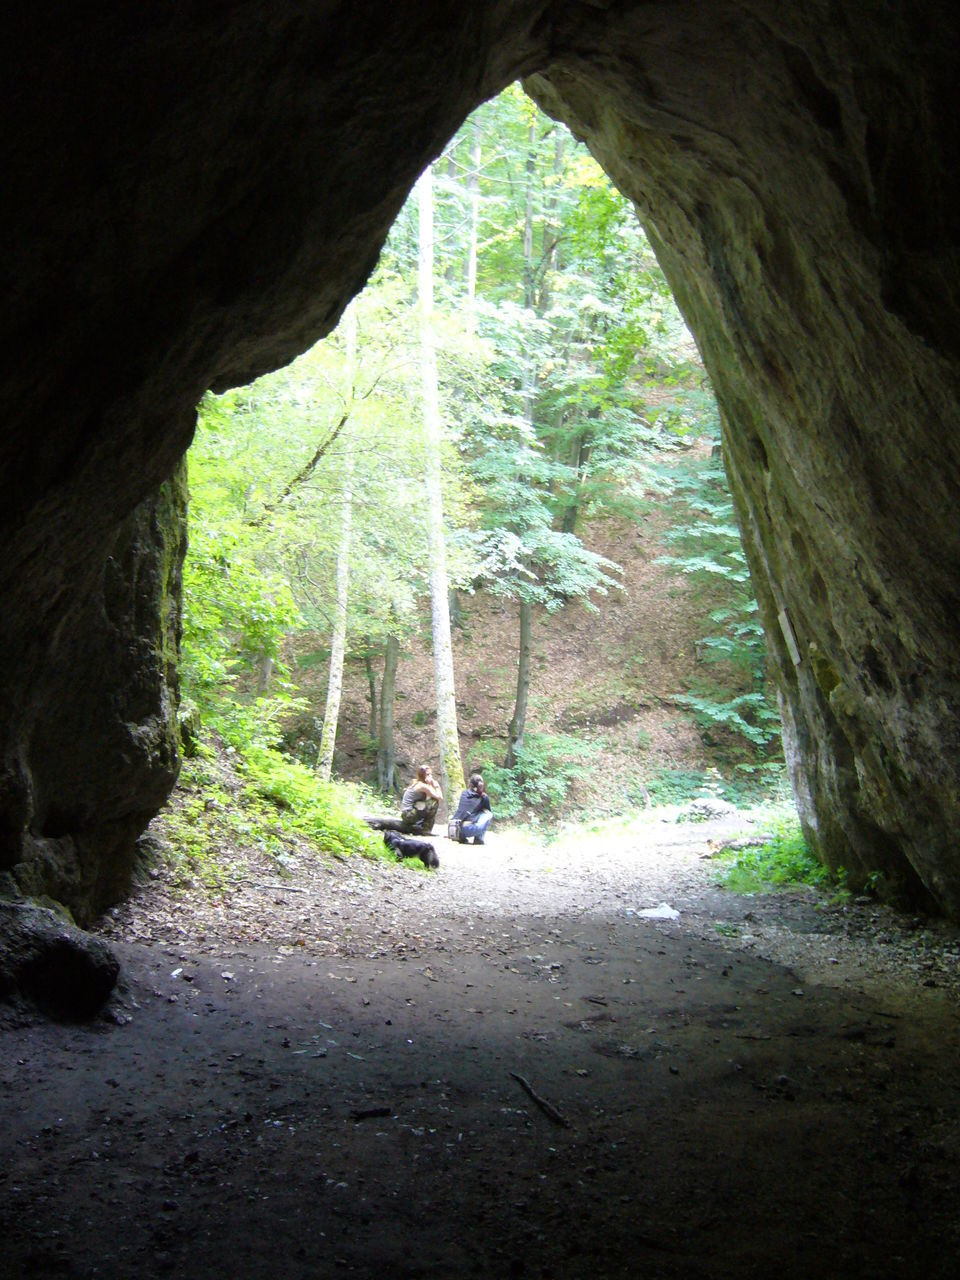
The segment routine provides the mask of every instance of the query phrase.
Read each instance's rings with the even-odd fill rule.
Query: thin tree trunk
[[[520,599],[520,628],[517,690],[513,715],[508,726],[508,747],[505,763],[505,768],[514,768],[517,762],[516,751],[523,743],[530,682],[531,618],[532,607],[528,601]],[[535,172],[535,153],[536,125],[531,121],[529,136],[529,147],[526,168],[526,189],[524,231],[523,236],[524,306],[529,311],[534,311],[535,295],[533,264],[533,199]],[[535,368],[532,354],[528,354],[524,362],[523,377],[523,412],[528,426],[532,428],[534,413]]]
[[[344,467],[345,472],[340,537],[337,556],[336,577],[336,606],[331,646],[330,664],[326,705],[316,770],[325,781],[331,776],[343,681],[343,667],[346,649],[347,612],[349,592],[349,564],[352,516],[353,450],[351,437],[347,437]],[[346,316],[348,399],[352,396],[355,372],[357,329],[355,308],[351,307]]]
[[[571,499],[564,508],[561,526],[563,533],[574,533],[579,513],[580,501],[586,475],[587,466],[591,450],[591,445],[583,432],[577,436],[573,449],[572,464],[576,471],[576,485]]]
[[[445,560],[440,458],[441,431],[437,366],[432,324],[433,302],[433,220],[432,174],[428,166],[418,183],[419,227],[419,289],[421,309],[421,365],[425,429],[428,448],[426,486],[429,525],[431,613],[437,708],[437,728],[441,785],[448,812],[453,799],[464,787],[456,712],[455,687],[448,603],[448,583]]]
[[[475,328],[480,196],[479,197],[479,172],[481,161],[481,131],[479,122],[475,117],[471,123],[471,166],[468,178],[468,189],[470,205],[470,224],[467,269],[467,322],[471,334]]]
[[[349,562],[352,513],[352,453],[347,456],[346,487],[343,494],[343,509],[336,570],[336,600],[334,626],[332,635],[327,697],[316,770],[325,781],[331,776],[343,681],[343,667],[346,649],[346,631],[349,588]]]
[[[552,276],[558,261],[558,249],[561,231],[558,212],[558,195],[563,168],[565,132],[561,129],[555,128],[553,172],[555,180],[547,199],[545,237],[548,246],[545,251],[539,292],[538,311],[540,315],[544,315],[550,307],[552,291]]]
[[[522,244],[524,308],[533,316],[536,298],[533,262],[534,198],[536,125],[532,120],[529,129],[529,146],[526,163],[526,179],[524,224]],[[533,351],[534,345],[531,341],[523,362],[522,383],[523,413],[528,423],[532,423],[536,374]]]
[[[380,693],[379,742],[377,761],[379,787],[381,791],[391,793],[400,789],[397,785],[394,738],[394,711],[396,675],[398,666],[400,647],[398,638],[391,634],[387,640]]]
[[[531,119],[528,134],[528,150],[525,168],[526,180],[523,240],[522,244],[524,301],[525,308],[534,310],[536,296],[533,266],[534,189],[536,164],[536,121]]]
[[[378,720],[377,709],[377,697],[376,678],[372,662],[371,647],[368,639],[364,652],[364,665],[368,683],[369,714],[368,723],[368,734],[371,742],[376,741]]]
[[[462,628],[463,624],[463,614],[461,602],[459,594],[455,587],[449,590],[448,605],[451,627]]]
[[[530,683],[532,636],[532,606],[530,602],[521,599],[520,606],[520,633],[517,688],[514,712],[508,727],[508,749],[504,767],[509,769],[514,768],[517,762],[517,749],[523,746]]]
[[[257,674],[256,697],[264,697],[268,690],[270,680],[274,667],[274,659],[262,651],[257,657]]]

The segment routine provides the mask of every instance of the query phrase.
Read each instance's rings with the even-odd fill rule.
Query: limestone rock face
[[[169,788],[177,764],[160,672],[172,613],[136,607],[139,566],[173,566],[128,524],[143,520],[189,441],[198,396],[277,366],[329,329],[370,270],[389,226],[418,173],[475,105],[520,74],[546,108],[569,122],[636,204],[708,363],[724,412],[725,453],[782,694],[787,747],[806,825],[825,858],[902,896],[960,915],[960,865],[953,837],[960,814],[960,562],[958,396],[960,349],[960,160],[954,54],[960,43],[956,5],[939,0],[888,3],[656,0],[440,0],[415,6],[326,0],[76,6],[39,2],[7,22],[6,49],[18,68],[18,90],[7,102],[0,232],[5,249],[0,394],[0,862],[32,887],[49,884],[88,914],[122,886],[134,831]]]
[[[81,923],[121,897],[129,885],[136,839],[170,792],[180,764],[177,707],[182,562],[186,543],[186,471],[181,464],[174,476],[123,520],[75,613],[64,620],[34,687],[34,702],[19,751],[29,782],[27,817],[11,871],[20,889],[27,894],[50,896],[68,905]]]
[[[960,735],[960,555],[957,343],[960,224],[957,200],[956,82],[949,64],[959,36],[956,11],[934,4],[869,16],[854,6],[718,6],[681,32],[656,5],[597,19],[597,31],[615,20],[622,40],[604,58],[564,57],[528,84],[535,97],[584,137],[621,189],[632,197],[709,367],[723,413],[724,455],[780,689],[786,752],[806,833],[826,862],[892,896],[960,914]]]

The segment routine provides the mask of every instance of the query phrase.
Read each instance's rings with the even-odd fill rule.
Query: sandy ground
[[[439,873],[358,861],[322,865],[304,849],[282,880],[269,860],[249,856],[224,901],[177,898],[162,876],[102,925],[125,965],[122,987],[107,1016],[88,1028],[38,1022],[3,1026],[0,1065],[0,1236],[6,1277],[567,1277],[955,1277],[960,1247],[959,937],[956,930],[898,918],[870,903],[832,904],[812,893],[741,899],[715,887],[706,848],[722,829],[654,821],[621,840],[538,850],[495,830],[484,850],[439,840]],[[664,902],[680,912],[676,920],[647,919],[639,913]]]

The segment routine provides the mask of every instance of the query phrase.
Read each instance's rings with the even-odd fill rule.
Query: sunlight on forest
[[[633,211],[582,146],[514,86],[473,114],[410,195],[369,282],[334,332],[286,368],[203,402],[189,459],[190,549],[184,580],[183,690],[193,748],[186,779],[213,787],[207,761],[226,749],[265,803],[282,805],[324,847],[368,847],[357,812],[388,811],[421,758],[433,763],[451,805],[468,769],[482,769],[498,816],[535,833],[705,797],[732,807],[785,793],[777,711],[765,669],[763,638],[720,457],[718,412],[703,365]]]

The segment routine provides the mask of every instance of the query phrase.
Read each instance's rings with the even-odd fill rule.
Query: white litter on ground
[[[680,915],[680,911],[672,907],[665,902],[661,902],[658,906],[644,909],[637,912],[638,917],[649,919],[672,920],[678,919]]]

